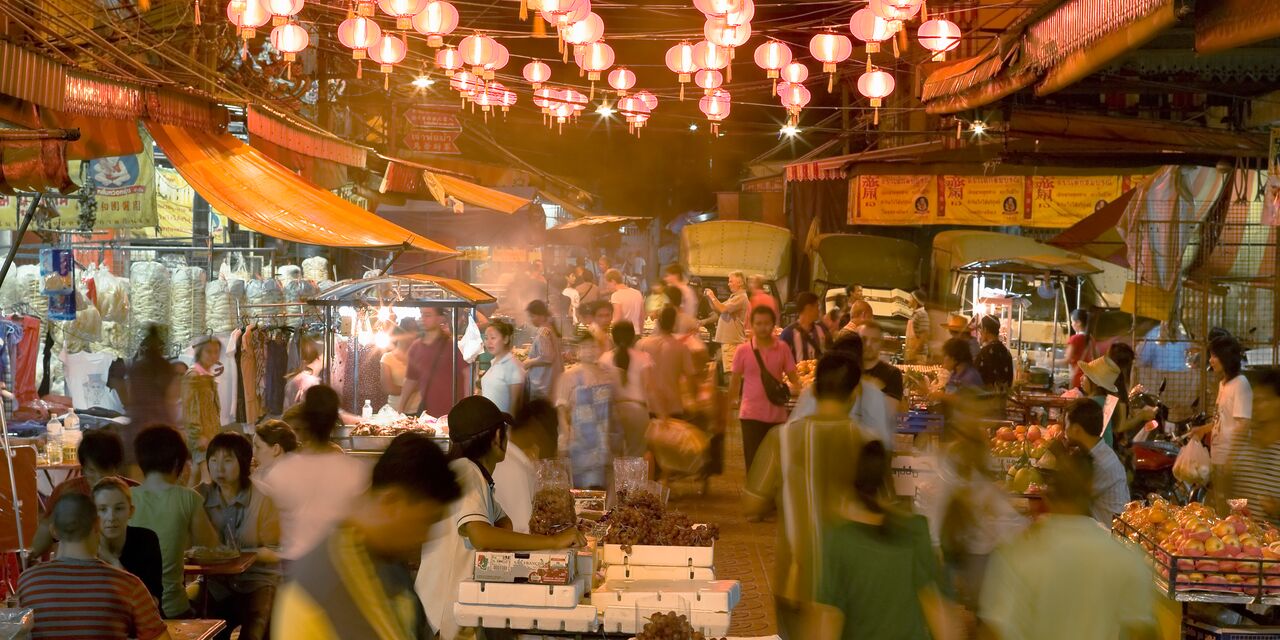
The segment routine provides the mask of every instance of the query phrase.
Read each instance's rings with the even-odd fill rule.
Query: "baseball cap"
[[[464,443],[484,434],[492,432],[505,425],[509,426],[515,424],[512,416],[503,412],[490,400],[483,396],[470,396],[459,401],[449,412],[448,419],[451,443]]]

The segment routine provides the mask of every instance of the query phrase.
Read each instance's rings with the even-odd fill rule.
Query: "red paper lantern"
[[[338,36],[340,43],[353,51],[353,58],[359,60],[367,58],[367,50],[380,40],[382,33],[380,27],[372,20],[359,16],[354,16],[343,21],[338,28]]]
[[[729,116],[731,109],[731,96],[728,91],[721,89],[716,89],[711,93],[702,97],[699,102],[699,108],[711,123],[713,135],[718,133],[718,124]]]
[[[271,15],[262,0],[233,0],[228,3],[227,12],[228,19],[236,27],[238,36],[246,41],[256,36],[256,29],[263,26],[271,20]]]
[[[934,19],[924,22],[919,28],[917,34],[920,44],[934,53],[932,61],[941,61],[945,59],[946,53],[959,45],[962,35],[960,28],[953,22],[943,19]]]
[[[920,13],[923,5],[923,0],[869,0],[868,7],[873,12],[891,23],[900,23],[910,20]],[[895,33],[898,25],[894,25]]]
[[[368,57],[373,61],[379,64],[381,72],[385,74],[391,73],[395,65],[403,61],[407,54],[407,44],[403,38],[393,33],[385,33],[368,50]]]
[[[694,0],[693,5],[705,15],[709,17],[716,16],[724,16],[732,12],[741,10],[745,0]]]
[[[483,66],[484,77],[488,80],[492,80],[498,70],[504,69],[509,62],[510,58],[509,50],[503,45],[495,41],[494,59],[491,62]]]
[[[270,40],[273,47],[282,53],[286,62],[291,62],[296,59],[296,55],[305,49],[309,43],[309,34],[305,28],[293,23],[287,23],[273,28],[270,36]]]
[[[567,25],[562,32],[562,37],[565,43],[579,47],[596,42],[604,36],[604,22],[596,13],[589,13],[585,19]]]
[[[408,30],[412,24],[412,18],[422,12],[426,8],[427,0],[378,0],[378,5],[387,15],[396,19],[396,28],[400,30]]]
[[[267,11],[272,15],[272,22],[274,26],[279,26],[288,22],[290,18],[298,14],[303,8],[305,3],[304,0],[267,0],[265,4]]]
[[[850,21],[850,28],[852,35],[865,43],[865,49],[868,54],[875,53],[880,50],[880,43],[892,37],[895,32],[889,21],[877,15],[868,8],[863,8],[854,13]]]
[[[611,46],[601,41],[597,41],[583,47],[583,53],[579,62],[580,68],[587,73],[588,79],[593,82],[599,80],[603,72],[612,67],[615,61],[615,54]]]
[[[846,36],[829,32],[816,34],[810,41],[810,51],[815,58],[824,63],[823,71],[830,74],[828,88],[829,93],[834,89],[834,75],[837,69],[837,65],[850,57],[853,49],[851,40]]]
[[[647,90],[641,90],[634,95],[634,97],[642,101],[648,108],[651,111],[655,110],[659,102],[657,97],[651,92]]]
[[[464,69],[454,74],[450,81],[450,86],[461,94],[464,98],[469,98],[474,96],[481,84],[481,80],[474,74]]]
[[[461,55],[457,50],[451,47],[446,47],[436,52],[435,57],[435,63],[446,75],[451,76],[464,65]]]
[[[444,37],[452,33],[457,27],[459,23],[459,14],[456,8],[449,2],[442,0],[430,0],[419,14],[414,16],[411,22],[414,29],[421,34],[427,37],[428,45],[434,49],[442,46]]]
[[[495,61],[497,55],[496,40],[484,34],[475,34],[464,38],[459,44],[459,51],[465,64],[471,66],[473,73],[482,73],[484,66]]]
[[[538,89],[551,77],[551,68],[545,63],[535,59],[523,67],[523,75],[526,80],[531,83],[533,89]]]
[[[782,106],[787,109],[789,116],[788,122],[793,126],[797,124],[801,110],[812,100],[811,92],[802,84],[796,83],[784,83],[779,86],[778,93]]]
[[[877,70],[864,73],[860,76],[857,84],[859,92],[870,100],[870,105],[875,111],[873,122],[878,125],[878,110],[882,105],[882,100],[894,91],[896,83],[892,75],[883,71]]]
[[[809,72],[807,68],[803,63],[797,61],[784,66],[779,75],[783,81],[793,83],[804,83],[809,78]]]
[[[708,42],[723,48],[732,49],[743,45],[750,39],[752,32],[750,23],[730,24],[724,17],[711,17],[704,23],[704,34]]]
[[[608,73],[608,81],[611,87],[616,91],[619,96],[625,96],[629,90],[635,86],[636,82],[636,74],[625,67],[620,67]]]
[[[711,94],[714,90],[718,89],[723,85],[724,79],[723,75],[720,71],[707,69],[697,71],[694,76],[694,81],[696,85],[703,89],[706,94]]]
[[[793,56],[791,49],[784,43],[773,39],[756,48],[754,58],[757,65],[766,71],[769,78],[778,78],[782,69],[792,62]]]
[[[718,70],[726,68],[730,62],[729,50],[705,40],[693,46],[693,63],[699,69],[713,69]]]

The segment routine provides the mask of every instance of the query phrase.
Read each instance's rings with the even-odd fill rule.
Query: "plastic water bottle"
[[[63,454],[62,443],[63,427],[61,421],[56,418],[52,418],[47,424],[47,429],[46,454],[50,465],[55,465],[62,464]]]
[[[372,420],[374,413],[371,400],[370,399],[366,399],[363,404],[361,416],[362,420],[367,421]]]
[[[78,447],[82,438],[82,433],[78,418],[73,412],[66,417],[63,425],[64,429],[61,436],[62,444],[62,459],[64,464],[78,464]]]

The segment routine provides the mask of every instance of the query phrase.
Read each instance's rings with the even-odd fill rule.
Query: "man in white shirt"
[[[431,542],[424,546],[420,571],[415,582],[415,589],[424,606],[431,628],[438,631],[440,640],[471,637],[458,626],[453,614],[460,582],[472,575],[475,550],[522,551],[569,548],[584,545],[585,541],[574,527],[552,537],[515,533],[512,522],[496,499],[493,476],[494,470],[506,457],[508,446],[507,432],[514,420],[484,396],[471,396],[460,401],[449,413],[451,454],[458,454],[450,465],[462,487],[462,497],[452,505],[449,514],[432,533]]]
[[[614,311],[613,322],[630,321],[638,333],[644,328],[644,314],[645,310],[644,297],[639,290],[628,287],[625,283],[623,274],[616,269],[610,269],[605,276],[605,283],[606,289],[610,294],[610,299]]]
[[[697,319],[698,315],[699,299],[692,287],[688,284],[687,275],[682,265],[674,263],[667,266],[664,270],[664,280],[668,285],[678,288],[681,293],[681,299],[680,310],[690,318]]]
[[[532,501],[536,492],[536,461],[548,454],[554,454],[557,440],[558,414],[553,404],[544,399],[534,399],[522,406],[510,430],[510,440],[505,459],[497,465],[493,473],[496,501],[512,522],[514,531],[518,533],[529,533],[532,513]]]

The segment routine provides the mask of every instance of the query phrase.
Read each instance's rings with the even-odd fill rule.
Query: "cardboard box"
[[[608,581],[630,579],[635,580],[715,580],[715,569],[702,567],[659,567],[639,565],[624,565],[610,565],[605,568],[605,579]]]
[[[581,576],[571,585],[525,584],[490,582],[481,582],[465,580],[460,583],[458,601],[464,604],[548,608],[576,608],[581,602],[584,595],[589,591],[589,574]]]
[[[714,567],[714,547],[696,547],[632,545],[629,552],[623,550],[622,545],[606,544],[603,563],[607,565],[633,565],[679,567],[700,567],[709,568]]]
[[[591,594],[592,603],[601,611],[614,606],[635,606],[643,601],[652,602],[678,598],[692,611],[731,612],[741,600],[741,583],[733,580],[709,581],[684,580],[609,580]]]
[[[603,619],[603,626],[605,633],[618,634],[634,634],[638,632],[636,610],[635,606],[613,606],[606,608]],[[727,636],[731,620],[731,614],[727,612],[690,611],[690,622],[694,629],[701,632],[708,637],[717,638]]]
[[[597,610],[592,605],[582,605],[569,609],[519,607],[466,604],[459,602],[454,605],[455,618],[461,627],[481,627],[491,629],[511,629],[535,631],[584,633],[594,633],[599,627]]]
[[[527,583],[547,585],[569,585],[573,583],[576,573],[577,553],[571,550],[551,550],[547,551],[513,552],[476,551],[473,579],[479,582],[516,583]]]

